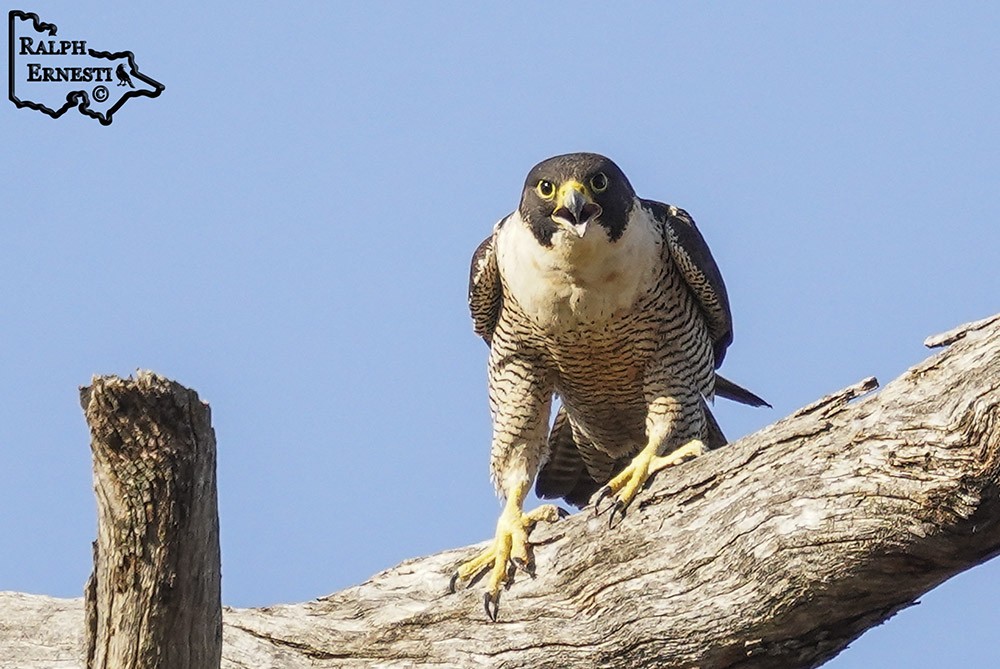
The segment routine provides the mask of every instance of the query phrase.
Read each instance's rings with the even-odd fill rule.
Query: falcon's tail
[[[720,375],[716,374],[715,381],[715,395],[744,404],[755,407],[760,407],[765,406],[772,409],[770,404],[750,391],[744,388]]]

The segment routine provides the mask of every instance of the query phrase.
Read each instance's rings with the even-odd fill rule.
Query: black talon
[[[499,602],[499,592],[494,597],[488,591],[484,596],[484,606],[487,617],[493,622],[497,622]]]
[[[570,513],[569,511],[561,507],[557,507],[557,514],[559,518],[563,519],[569,517]]]
[[[449,584],[449,592],[453,595],[456,591],[456,585],[459,575],[457,571],[452,574]]]
[[[512,562],[518,570],[520,570],[532,578],[535,578],[535,567],[533,561],[529,560],[524,560],[520,558],[513,558]],[[514,574],[509,574],[509,582],[512,582]]]
[[[627,505],[620,500],[618,500],[613,506],[609,515],[609,529],[613,528],[616,515],[617,513],[619,516],[619,520],[623,520],[626,515],[626,511]]]
[[[487,566],[482,569],[471,577],[467,585],[467,588],[470,588],[480,582],[487,573],[489,573],[489,567]]]
[[[609,486],[604,486],[600,491],[597,499],[594,504],[594,515],[596,516],[600,514],[600,508],[601,502],[612,494],[612,492]]]

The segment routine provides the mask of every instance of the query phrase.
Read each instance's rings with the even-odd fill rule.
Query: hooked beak
[[[601,206],[594,202],[585,186],[574,180],[570,180],[561,185],[557,194],[558,206],[551,216],[557,223],[562,223],[572,228],[580,238],[584,237],[589,223],[599,217],[602,211]]]

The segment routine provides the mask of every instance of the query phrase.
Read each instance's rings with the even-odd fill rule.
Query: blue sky
[[[93,375],[151,369],[193,387],[211,404],[217,437],[225,604],[241,607],[306,600],[355,584],[403,559],[480,541],[491,535],[499,508],[488,478],[489,421],[485,388],[486,347],[473,335],[465,301],[469,256],[497,219],[515,208],[526,170],[547,156],[581,149],[605,153],[622,165],[639,194],[681,205],[693,214],[721,266],[733,305],[736,338],[723,372],[772,401],[773,411],[719,404],[718,417],[731,439],[753,431],[819,397],[874,373],[884,384],[926,356],[924,337],[998,311],[1000,124],[1000,5],[914,3],[517,3],[487,8],[475,3],[288,3],[260,8],[240,3],[39,3],[7,7],[33,12],[96,49],[133,50],[139,69],[167,87],[160,98],[130,100],[107,128],[73,110],[58,120],[7,103],[0,105],[2,224],[0,243],[0,537],[0,589],[78,597],[89,572],[95,521],[88,436],[76,393]],[[830,668],[989,666],[998,662],[994,631],[1000,623],[1000,566],[995,561],[956,578],[851,646]]]

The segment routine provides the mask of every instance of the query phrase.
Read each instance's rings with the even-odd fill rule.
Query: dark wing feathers
[[[472,257],[469,282],[469,304],[475,331],[489,345],[501,311],[502,303],[502,288],[494,243],[496,230],[504,223],[503,219],[496,227],[493,233],[478,246]]]
[[[690,215],[682,209],[654,201],[643,200],[643,204],[651,210],[657,219],[664,222],[664,232],[672,258],[680,270],[686,283],[698,302],[705,317],[712,338],[716,370],[721,366],[727,349],[733,340],[732,319],[728,296],[721,274],[708,246]],[[715,393],[724,398],[755,407],[770,406],[767,402],[750,391],[717,374],[715,382]]]
[[[555,499],[562,498],[580,508],[587,504],[592,494],[598,489],[599,485],[589,474],[575,440],[565,407],[560,406],[548,439],[548,458],[539,470],[535,487],[536,495],[544,499]]]
[[[692,293],[698,302],[705,317],[713,343],[716,369],[722,364],[726,350],[733,338],[731,313],[726,289],[720,272],[707,244],[689,214],[680,208],[644,199],[642,204],[651,210],[656,218],[664,223],[664,233],[671,256]]]
[[[718,449],[727,444],[727,440],[705,399],[701,398],[701,404],[706,420],[706,432],[703,441],[706,447],[710,450]]]

